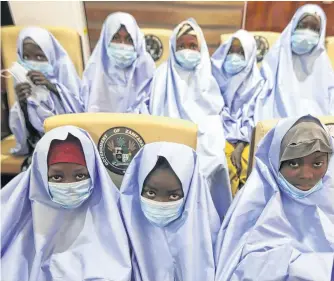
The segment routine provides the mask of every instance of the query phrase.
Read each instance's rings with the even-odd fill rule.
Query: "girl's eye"
[[[171,194],[173,195],[170,195],[169,199],[172,200],[177,200],[181,197],[180,196],[176,194]]]
[[[76,176],[76,180],[80,180],[78,181],[83,180],[87,177],[85,174],[79,174],[77,175]]]
[[[299,166],[299,164],[297,162],[293,161],[289,161],[289,166],[293,168],[298,168]]]
[[[49,177],[49,181],[51,178],[52,181],[57,182],[61,181],[63,178],[63,177],[59,175],[56,175]]]
[[[27,55],[23,55],[23,59],[27,60],[28,58],[28,56]]]
[[[147,196],[152,198],[155,197],[156,193],[154,191],[148,190],[150,191],[146,191],[146,194]]]
[[[322,167],[323,163],[324,162],[316,162],[315,164],[314,162],[314,167],[318,168]]]
[[[120,39],[120,36],[117,34],[115,34],[112,40],[112,41],[116,41]]]
[[[127,40],[127,42],[133,44],[133,41],[131,37],[128,37]]]
[[[36,60],[40,60],[38,61],[43,60],[43,57],[38,55],[36,58],[38,59]]]

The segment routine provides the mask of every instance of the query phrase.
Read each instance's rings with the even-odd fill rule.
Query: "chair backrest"
[[[145,34],[146,48],[147,50],[151,55],[156,64],[156,66],[158,66],[163,62],[167,60],[169,56],[169,41],[172,34],[172,30],[164,29],[148,28],[144,28],[140,30]]]
[[[250,146],[249,162],[248,169],[248,176],[251,172],[251,171],[255,164],[255,154],[259,143],[262,139],[271,129],[275,127],[279,120],[280,119],[275,119],[273,120],[268,120],[262,121],[257,123],[256,127],[253,130],[253,134]],[[320,121],[328,127],[333,138],[334,136],[334,116],[323,116],[319,117]]]
[[[51,32],[64,48],[72,60],[77,71],[80,77],[82,76],[83,68],[82,51],[81,44],[81,40],[80,36],[76,30],[74,29],[62,27],[48,27],[40,26]],[[1,28],[1,45],[3,65],[4,69],[10,68],[13,62],[17,61],[17,50],[16,46],[19,33],[25,26],[7,26]],[[8,100],[9,108],[15,103],[15,95],[13,79],[9,79],[6,81],[7,89],[7,96]]]
[[[327,52],[332,64],[333,70],[334,68],[334,36],[329,36],[331,37],[327,37],[326,40]]]
[[[249,32],[253,35],[256,41],[257,47],[257,58],[258,66],[260,67],[263,59],[265,55],[268,51],[274,44],[280,35],[280,33],[276,32],[256,31]],[[233,34],[234,33],[231,33],[227,34],[222,34],[221,37],[221,42],[222,44],[230,38]]]
[[[146,115],[128,114],[104,113],[82,113],[78,114],[59,115],[46,119],[44,123],[45,133],[56,127],[68,125],[76,126],[86,130],[91,136],[98,148],[102,160],[107,169],[110,176],[115,184],[119,187],[126,169],[132,159],[142,146],[148,143],[160,141],[172,142],[184,144],[196,149],[197,141],[197,125],[191,122],[185,120],[163,117]]]

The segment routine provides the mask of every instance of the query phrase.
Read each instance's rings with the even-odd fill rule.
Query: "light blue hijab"
[[[217,240],[216,255],[217,266],[216,281],[255,280],[333,280],[334,238],[334,206],[333,202],[334,194],[333,182],[334,166],[334,158],[330,158],[328,169],[323,179],[323,188],[302,199],[294,199],[283,189],[278,184],[278,178],[280,163],[280,150],[282,139],[299,118],[291,118],[279,121],[276,127],[269,132],[260,143],[256,155],[256,165],[242,190],[237,195],[224,221]],[[331,138],[331,146],[334,150],[333,138]]]
[[[173,143],[159,142],[145,145],[132,161],[126,172],[121,188],[121,211],[130,241],[133,255],[132,260],[134,280],[139,281],[155,281],[159,280],[186,281],[214,281],[215,270],[213,248],[220,225],[220,220],[213,204],[207,182],[199,171],[199,160],[194,151],[188,146]],[[182,215],[164,228],[156,227],[149,222],[142,211],[140,198],[144,180],[155,166],[159,156],[165,157],[181,182],[184,194],[185,203]]]
[[[167,62],[163,63],[157,70],[154,76],[151,86],[149,106],[149,113],[153,115],[163,116],[184,119],[197,123],[205,116],[210,115],[219,115],[224,106],[224,101],[220,93],[219,87],[215,79],[211,73],[211,65],[209,53],[202,30],[193,19],[189,19],[181,23],[175,28],[171,37],[169,47],[170,51],[170,55]],[[181,67],[177,61],[175,56],[177,35],[179,31],[185,24],[189,24],[194,30],[197,35],[197,39],[200,46],[201,60],[200,64],[193,70],[187,70]]]
[[[323,10],[317,5],[307,4],[298,9],[291,21],[272,48],[268,52],[263,60],[261,72],[266,82],[263,92],[258,97],[255,108],[255,123],[261,120],[297,116],[306,112],[315,116],[334,115],[334,75],[330,60],[328,56],[325,48],[326,16]],[[299,56],[292,53],[291,46],[291,37],[292,33],[296,28],[298,23],[305,14],[316,15],[320,17],[321,24],[320,37],[319,43],[310,53]]]
[[[255,99],[262,89],[263,83],[263,79],[257,66],[256,57],[256,43],[254,38],[251,34],[244,30],[239,30],[225,43],[220,46],[213,55],[211,59],[212,63],[212,71],[214,76],[219,84],[220,90],[225,102],[225,106],[222,113],[224,129],[227,140],[231,143],[235,143],[239,141],[250,142],[251,131],[254,126],[253,121],[253,113],[251,109]],[[228,74],[223,67],[226,57],[227,56],[234,38],[239,39],[244,50],[245,55],[246,67],[240,72],[234,75]]]
[[[72,126],[58,127],[45,134],[36,147],[31,165],[27,171],[20,174],[4,187],[0,192],[1,206],[1,279],[8,281],[41,281],[60,280],[73,281],[110,280],[129,281],[131,274],[131,262],[128,241],[118,208],[119,200],[119,192],[108,176],[95,145],[88,133],[81,129]],[[52,201],[50,195],[48,187],[48,175],[47,158],[50,145],[53,140],[65,140],[70,133],[80,140],[84,152],[88,170],[92,181],[92,192],[89,199],[76,209],[65,209]]]
[[[17,42],[17,54],[19,60],[23,60],[23,42],[26,38],[30,38],[36,42],[45,54],[50,65],[52,65],[53,73],[46,74],[46,78],[52,83],[56,85],[59,94],[59,98],[56,94],[50,92],[46,100],[40,97],[32,96],[27,99],[27,108],[29,119],[32,125],[39,133],[42,137],[44,133],[43,123],[46,118],[56,115],[83,112],[83,105],[80,100],[79,91],[80,93],[81,82],[74,66],[70,58],[65,50],[54,37],[51,33],[44,29],[39,27],[29,27],[22,30],[19,35]],[[16,140],[16,147],[12,149],[12,153],[20,155],[28,154],[29,150],[27,144],[27,132],[23,113],[17,101],[10,110],[9,123],[10,128],[14,135]],[[14,79],[16,85],[17,83]],[[43,86],[38,86],[38,88]]]
[[[120,113],[129,112],[134,112],[136,108],[146,97],[148,93],[148,89],[155,70],[155,64],[149,53],[146,50],[146,46],[144,36],[140,30],[134,17],[127,13],[117,12],[108,16],[103,25],[99,40],[89,60],[83,75],[83,86],[81,94],[85,104],[85,112],[116,112]],[[131,36],[137,54],[137,58],[129,68],[123,69],[118,68],[108,57],[107,50],[109,44],[116,32],[120,29],[123,24]]]

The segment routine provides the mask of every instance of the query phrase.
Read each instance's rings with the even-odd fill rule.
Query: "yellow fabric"
[[[234,146],[228,142],[226,140],[225,153],[228,167],[229,171],[230,182],[231,184],[232,194],[234,197],[238,190],[240,184],[244,185],[247,179],[248,158],[249,156],[249,145],[246,145],[242,153],[241,162],[242,169],[241,172],[240,176],[237,175],[237,171],[234,165],[232,164],[231,159],[232,152],[234,151]]]
[[[25,158],[26,157],[19,156],[19,157],[11,155],[10,153],[10,149],[14,147],[15,147],[15,139],[13,135],[10,135],[2,140],[1,143],[1,173],[4,174],[9,174],[14,175],[20,173],[21,167]]]
[[[327,52],[332,64],[333,70],[334,68],[334,36],[330,36],[332,37],[327,37],[326,40]]]
[[[145,143],[148,143],[160,141],[173,142],[187,145],[195,149],[197,144],[197,125],[191,122],[185,120],[156,116],[146,115],[128,114],[106,113],[81,113],[77,114],[67,114],[54,116],[45,120],[44,125],[45,132],[60,126],[73,125],[85,129],[91,136],[96,144],[98,143],[99,139],[104,132],[113,127],[127,127],[136,131],[144,139]]]
[[[186,145],[196,149],[197,141],[197,125],[191,122],[185,120],[156,116],[147,115],[127,114],[105,113],[79,113],[81,114],[59,115],[46,119],[44,123],[45,133],[56,127],[68,125],[73,125],[84,129],[89,133],[96,144],[97,144],[101,136],[109,129],[113,127],[126,127],[131,129],[138,133],[143,138],[145,143],[148,143],[160,141],[173,142]],[[108,171],[109,174],[116,186],[120,187],[123,177]]]
[[[254,129],[254,140],[252,144],[251,143],[251,147],[252,154],[248,157],[250,158],[250,163],[251,167],[250,168],[254,167],[255,163],[255,157],[254,157],[259,143],[266,134],[274,127],[275,127],[279,120],[280,119],[274,119],[272,120],[265,120],[257,123],[256,127]],[[334,116],[318,116],[319,120],[325,125],[330,124],[334,124]]]
[[[76,30],[68,28],[54,27],[50,27],[40,26],[51,32],[64,48],[72,60],[78,73],[80,77],[82,76],[83,68],[81,41],[80,37]],[[1,48],[2,52],[3,68],[6,69],[10,67],[17,59],[17,52],[16,48],[17,40],[19,33],[26,26],[11,26],[7,27],[1,27]],[[15,102],[15,94],[12,79],[7,79],[6,83],[7,85],[7,96],[9,105],[9,109]]]
[[[65,49],[72,60],[79,75],[82,76],[83,68],[81,40],[79,34],[74,29],[58,27],[44,27],[54,35],[55,37]],[[9,26],[7,27],[1,27],[1,47],[3,67],[5,69],[9,68],[17,59],[16,45],[19,33],[25,26]],[[14,136],[11,136],[1,141],[1,173],[14,174],[19,173],[24,159],[24,157],[15,157],[9,153],[9,149],[16,146]],[[15,95],[13,79],[6,79],[8,105],[10,109],[15,102]]]
[[[159,60],[158,60],[155,62],[157,67],[168,59],[169,55],[169,40],[172,34],[172,30],[164,29],[145,28],[141,29],[141,30],[145,36],[152,35],[153,35],[159,38],[162,44],[162,55]]]

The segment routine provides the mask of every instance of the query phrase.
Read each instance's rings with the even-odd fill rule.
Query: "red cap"
[[[85,156],[84,155],[81,144],[78,140],[72,139],[68,139],[63,141],[56,140],[52,142],[49,150],[48,157],[48,166],[58,163],[73,163],[78,164],[84,166],[86,166]]]

